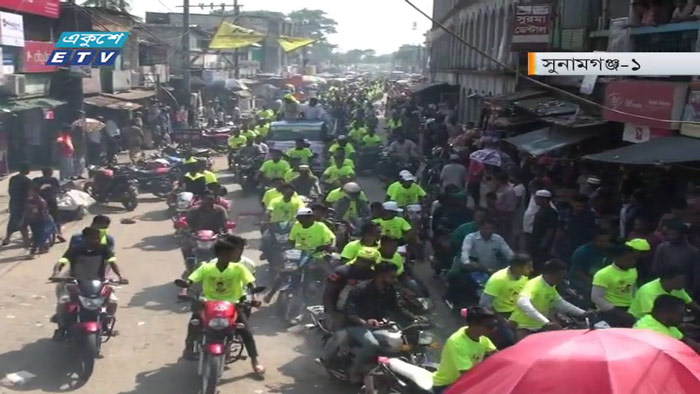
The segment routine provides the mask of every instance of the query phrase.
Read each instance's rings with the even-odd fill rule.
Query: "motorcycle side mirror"
[[[267,289],[266,288],[265,286],[259,286],[257,287],[256,287],[251,290],[251,294],[258,294],[263,292]]]
[[[174,282],[175,286],[182,288],[189,288],[189,283],[186,281],[182,279],[176,279]]]

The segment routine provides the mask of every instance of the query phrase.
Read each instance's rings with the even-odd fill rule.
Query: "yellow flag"
[[[309,45],[318,40],[317,39],[309,38],[291,37],[281,36],[276,39],[284,52],[290,52],[302,47]]]
[[[222,22],[213,37],[209,45],[209,49],[234,49],[249,46],[263,40],[266,36],[261,33],[226,22]]]

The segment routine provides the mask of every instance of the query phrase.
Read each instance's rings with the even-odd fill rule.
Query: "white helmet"
[[[350,183],[346,183],[343,187],[343,190],[347,193],[358,193],[362,190],[361,189],[360,185],[354,182],[348,182]]]

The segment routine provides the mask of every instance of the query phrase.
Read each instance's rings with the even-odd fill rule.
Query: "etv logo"
[[[98,66],[105,66],[114,64],[119,53],[129,35],[129,32],[116,32],[112,33],[94,32],[63,32],[49,58],[45,65],[52,66],[59,66],[72,65],[85,66],[89,65]]]

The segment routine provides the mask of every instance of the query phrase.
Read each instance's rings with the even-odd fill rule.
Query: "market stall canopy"
[[[595,138],[605,132],[604,130],[594,131],[558,130],[547,127],[513,137],[505,139],[505,141],[515,146],[520,150],[528,153],[534,156],[538,156],[554,150],[579,143],[586,140]]]
[[[579,105],[568,101],[559,99],[549,96],[532,98],[515,101],[514,105],[537,116],[545,117],[552,116],[557,116],[573,114],[580,110]]]
[[[125,111],[141,109],[139,108],[143,107],[139,104],[114,98],[101,95],[95,95],[97,96],[88,97],[84,98],[84,103],[92,106],[116,110],[127,110]]]
[[[595,154],[584,156],[584,159],[613,163],[646,165],[655,164],[681,163],[685,162],[700,161],[700,139],[693,138],[682,136],[669,136],[652,139],[646,142],[631,145]]]
[[[18,112],[38,108],[55,108],[62,105],[66,105],[65,101],[44,97],[46,98],[39,98],[20,100],[10,102],[6,103],[0,104],[0,111],[11,112]]]
[[[109,93],[103,93],[104,96],[114,98],[125,101],[140,100],[150,98],[156,95],[156,92],[153,90],[130,90],[132,91],[111,94]]]

